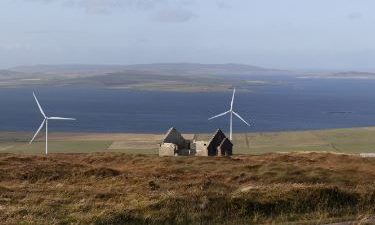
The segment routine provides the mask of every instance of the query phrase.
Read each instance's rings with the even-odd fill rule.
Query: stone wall
[[[159,156],[194,156],[228,156],[232,155],[233,144],[231,142],[219,128],[209,141],[195,141],[186,140],[176,129],[172,127],[167,133],[163,139],[159,150]]]
[[[195,154],[195,150],[193,149],[179,149],[178,152],[178,156],[194,156]]]
[[[159,156],[175,156],[177,152],[177,145],[172,143],[163,143],[160,145],[159,152]]]
[[[208,152],[207,145],[208,147],[208,142],[204,141],[198,141],[194,142],[195,146],[196,156],[208,156]]]
[[[232,154],[233,145],[228,138],[225,138],[222,142],[218,148],[218,154],[221,156],[231,156]]]
[[[210,156],[214,156],[218,155],[218,148],[222,142],[226,137],[224,133],[219,129],[218,129],[213,136],[209,142],[208,146],[207,147],[208,151],[208,155]]]
[[[167,133],[163,140],[162,139],[162,143],[172,143],[177,145],[178,147],[178,149],[189,149],[190,147],[190,142],[184,139],[184,138],[175,128],[171,128]]]

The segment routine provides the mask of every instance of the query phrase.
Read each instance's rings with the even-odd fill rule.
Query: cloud
[[[217,7],[220,9],[228,9],[232,8],[232,6],[226,2],[222,1],[217,1],[219,2],[216,2]]]
[[[87,34],[86,32],[81,30],[67,29],[32,29],[24,31],[26,34],[37,35],[53,35],[70,34],[76,34],[78,33],[83,34]]]
[[[14,51],[17,50],[29,50],[31,49],[31,45],[27,44],[11,43],[7,43],[9,44],[2,43],[4,44],[0,44],[0,50]]]
[[[122,4],[124,3],[118,0],[65,0],[64,2],[63,0],[63,5],[69,7],[79,7],[84,9],[88,13],[93,13],[106,14],[110,13],[117,8],[123,7]]]
[[[110,14],[116,12],[131,10],[144,11],[151,11],[151,19],[154,21],[166,23],[180,23],[189,21],[196,16],[191,9],[194,4],[195,6],[196,0],[22,0],[28,2],[37,2],[43,4],[59,4],[66,7],[73,8],[78,8],[83,9],[86,13],[93,14]]]
[[[353,12],[347,15],[348,20],[349,19],[354,20],[361,19],[363,16],[363,14],[359,12]]]
[[[146,10],[153,9],[160,5],[182,5],[186,4],[186,1],[168,0],[23,0],[29,2],[37,2],[46,4],[57,3],[61,4],[68,7],[72,7],[83,8],[86,12],[91,13],[111,13],[116,10],[122,10],[126,9],[137,10]]]
[[[183,9],[167,9],[159,11],[158,11],[154,17],[153,18],[155,21],[169,23],[179,23],[186,22],[192,19],[196,16],[193,12]]]

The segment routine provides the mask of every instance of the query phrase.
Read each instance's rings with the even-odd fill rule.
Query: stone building
[[[198,140],[195,138],[191,141],[184,138],[176,129],[172,127],[167,133],[163,139],[159,149],[159,156],[178,156],[182,155],[187,156],[231,156],[232,154],[233,144],[225,135],[219,128],[212,137],[208,141],[204,140]]]
[[[169,156],[186,155],[190,155],[191,150],[190,147],[190,141],[185,139],[174,127],[173,127],[168,130],[168,131],[164,137],[160,145],[159,152],[159,156]]]
[[[233,145],[232,143],[225,135],[220,129],[218,129],[209,141],[202,141],[194,140],[195,150],[197,156],[230,156],[232,155]]]

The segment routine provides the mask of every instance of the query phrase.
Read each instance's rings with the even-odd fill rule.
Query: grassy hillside
[[[193,157],[171,158],[160,158],[155,156],[106,153],[94,154],[52,154],[47,157],[26,155],[0,154],[0,218],[3,224],[179,224],[321,224],[338,221],[364,220],[375,213],[375,159],[344,155],[321,153],[268,154],[257,156],[239,156],[232,158],[197,158]]]
[[[369,127],[367,128],[358,128],[310,131],[286,132],[262,133],[238,133],[234,134],[234,154],[259,154],[273,152],[292,152],[305,151],[351,153],[368,153],[375,152],[375,127]],[[157,154],[158,148],[158,144],[162,138],[163,134],[100,134],[90,133],[86,134],[82,133],[50,133],[50,151],[57,153],[82,153],[99,152],[103,151],[108,152],[113,152],[151,154]],[[43,153],[44,149],[44,139],[43,134],[31,145],[27,144],[33,134],[29,133],[0,133],[0,152],[33,153]],[[208,140],[211,134],[198,134],[195,138]],[[190,134],[185,134],[186,138],[192,139],[194,135]]]
[[[44,140],[42,135],[32,146],[27,144],[31,134],[27,133],[0,133],[0,219],[3,224],[237,224],[322,224],[343,221],[363,221],[359,224],[370,224],[375,221],[371,216],[375,214],[375,158],[364,158],[354,155],[328,153],[324,151],[347,153],[373,152],[375,128],[355,128],[347,129],[294,132],[234,134],[235,156],[231,158],[197,157],[173,157],[161,158],[157,156],[157,145],[163,134],[95,134],[73,133],[52,133],[50,137],[50,155],[44,157]],[[210,136],[206,134],[193,135],[187,133],[186,138],[206,139]],[[300,151],[315,151],[315,153],[304,153]]]

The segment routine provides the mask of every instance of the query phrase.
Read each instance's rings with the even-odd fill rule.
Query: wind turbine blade
[[[70,118],[56,117],[48,117],[49,120],[77,120],[74,118]]]
[[[231,110],[233,110],[234,98],[236,90],[234,87],[231,103]]]
[[[30,145],[32,143],[39,133],[43,127],[45,123],[46,119],[45,118],[37,131],[34,135],[32,139],[29,143]]]
[[[46,118],[46,116],[37,98],[34,92],[33,91],[33,95],[35,100],[42,115]]]
[[[207,120],[212,120],[212,119],[220,117],[225,115],[229,113],[231,111],[227,111],[227,112],[222,113],[212,117]]]
[[[250,124],[243,119],[240,115],[233,111],[233,114],[236,116],[246,124],[249,126],[252,126]]]

